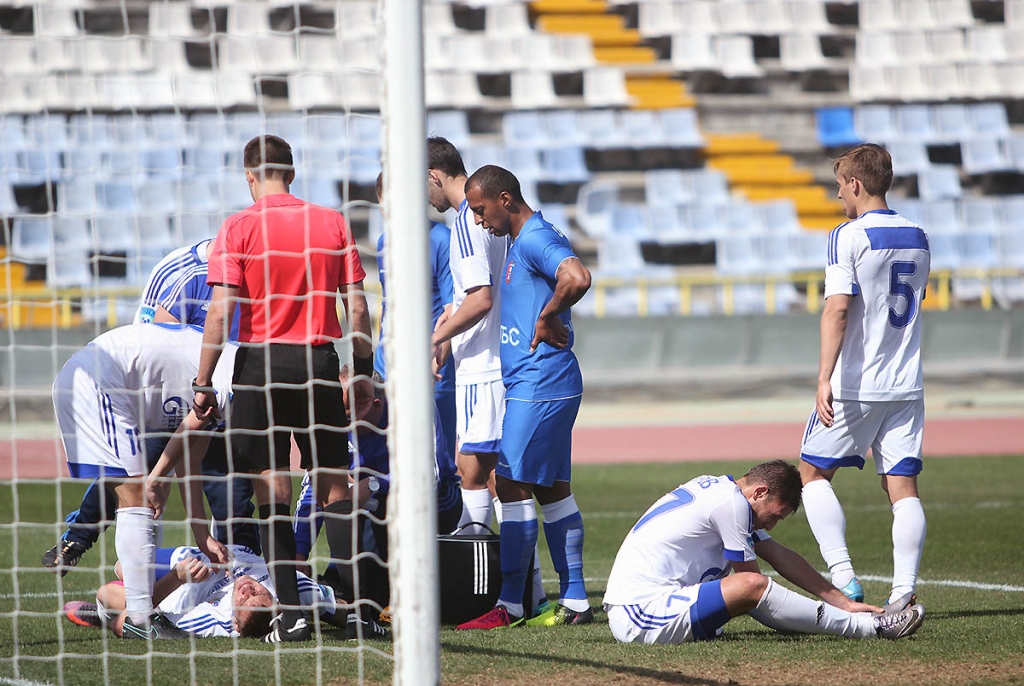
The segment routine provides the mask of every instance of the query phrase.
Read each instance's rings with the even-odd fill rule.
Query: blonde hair
[[[883,197],[891,187],[893,175],[891,155],[884,148],[876,144],[862,144],[847,151],[835,160],[833,168],[835,174],[847,181],[853,178],[858,179],[865,190],[870,196]]]

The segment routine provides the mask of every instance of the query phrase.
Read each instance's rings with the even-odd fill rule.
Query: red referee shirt
[[[289,194],[272,194],[224,221],[209,258],[208,284],[239,287],[241,299],[239,341],[319,345],[341,337],[336,298],[339,287],[361,281],[366,277],[355,244],[342,215],[336,211],[300,200]]]

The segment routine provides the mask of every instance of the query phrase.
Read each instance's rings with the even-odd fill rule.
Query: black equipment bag
[[[479,617],[491,610],[495,605],[501,589],[500,537],[483,524],[469,523],[448,534],[438,536],[440,584],[440,618],[442,624],[459,624]],[[488,532],[484,534],[459,535],[464,529],[475,526]]]

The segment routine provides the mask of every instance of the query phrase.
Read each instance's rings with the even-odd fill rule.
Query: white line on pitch
[[[49,682],[39,682],[22,679],[11,679],[3,677],[0,677],[0,685],[7,686],[50,686]]]
[[[964,588],[973,590],[1024,593],[1024,586],[1018,586],[1006,584],[998,584],[956,580],[918,580],[918,586],[940,586]],[[875,575],[857,575],[861,581],[866,581],[888,583],[892,581],[891,577]],[[586,583],[600,583],[607,582],[607,578],[585,578]],[[769,571],[766,575],[775,577],[779,576],[775,571]],[[827,578],[827,574],[822,574]]]

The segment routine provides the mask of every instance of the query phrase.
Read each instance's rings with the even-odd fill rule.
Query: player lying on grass
[[[270,630],[270,621],[275,615],[276,596],[272,580],[262,557],[241,546],[228,547],[233,557],[229,565],[211,565],[210,560],[196,547],[163,548],[157,551],[157,577],[153,597],[160,611],[160,620],[153,625],[160,639],[242,636],[260,638]],[[67,603],[63,612],[69,621],[82,626],[103,626],[104,620],[114,633],[125,638],[145,638],[133,629],[131,623],[125,624],[125,591],[121,581],[111,581],[97,591],[96,604],[79,601]],[[316,583],[301,573],[296,573],[301,602],[304,606],[317,608],[322,621],[344,627],[345,611],[336,608],[334,592],[330,587]],[[120,576],[120,562],[114,572]]]
[[[802,484],[797,468],[781,460],[759,464],[735,481],[729,475],[696,477],[656,501],[630,530],[616,556],[603,600],[613,635],[620,642],[676,644],[715,638],[729,619],[745,613],[769,627],[786,632],[826,634],[854,638],[903,638],[917,631],[923,620],[925,607],[912,603],[910,594],[883,609],[849,599],[843,592],[828,583],[802,556],[771,539],[767,532],[799,508]],[[758,556],[773,567],[782,577],[819,599],[814,600],[789,590],[760,572]]]

